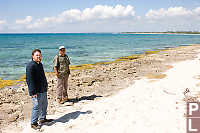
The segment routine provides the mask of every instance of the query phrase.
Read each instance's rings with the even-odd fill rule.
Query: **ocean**
[[[31,59],[32,50],[37,48],[42,50],[42,62],[46,73],[47,72],[53,72],[53,59],[56,54],[58,54],[58,47],[63,44],[66,48],[66,51],[71,61],[71,65],[92,64],[97,62],[112,61],[117,58],[134,54],[141,54],[145,51],[160,49],[171,47],[175,47],[183,45],[200,44],[200,35],[182,34],[131,34],[109,33],[42,33],[44,34],[39,33],[35,34],[0,34],[0,78],[6,80],[14,80],[25,74],[25,69],[26,65]]]

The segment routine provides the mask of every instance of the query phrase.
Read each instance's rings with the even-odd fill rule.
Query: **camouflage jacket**
[[[63,77],[68,74],[70,74],[70,68],[69,70],[70,61],[68,56],[67,55],[63,56],[59,55],[57,55],[54,57],[53,64],[54,62],[54,67],[58,67],[57,68],[59,75],[59,77]]]

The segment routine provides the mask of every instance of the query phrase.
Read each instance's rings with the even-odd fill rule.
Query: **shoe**
[[[52,119],[45,119],[47,118],[39,120],[39,123],[42,124],[46,123],[47,122],[52,122],[54,120]]]
[[[65,101],[61,99],[59,99],[58,102],[60,104],[64,104]]]
[[[64,97],[66,98],[63,98],[63,101],[67,102],[69,100],[68,97]]]
[[[66,97],[62,99],[63,104],[64,103],[68,101],[68,97]]]
[[[40,127],[42,126],[38,125],[38,123],[33,123],[32,125],[31,123],[31,128],[33,128],[35,130],[42,128]]]

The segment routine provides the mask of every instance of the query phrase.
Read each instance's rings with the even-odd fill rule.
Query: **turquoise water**
[[[123,34],[101,33],[60,33],[56,34],[0,34],[0,78],[5,79],[17,79],[21,76],[25,74],[25,67],[27,63],[31,60],[31,53],[33,49],[38,48],[42,50],[43,61],[44,68],[46,72],[51,72],[53,67],[52,61],[54,57],[58,52],[58,47],[63,44],[66,48],[72,64],[73,65],[92,63],[104,61],[111,61],[119,57],[135,54],[140,54],[147,50],[163,49],[163,48],[180,46],[181,45],[196,44],[200,44],[200,35],[187,35],[165,34]]]

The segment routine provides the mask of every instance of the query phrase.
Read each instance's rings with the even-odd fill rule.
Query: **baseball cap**
[[[64,49],[66,48],[64,46],[60,46],[59,49],[59,50]]]

